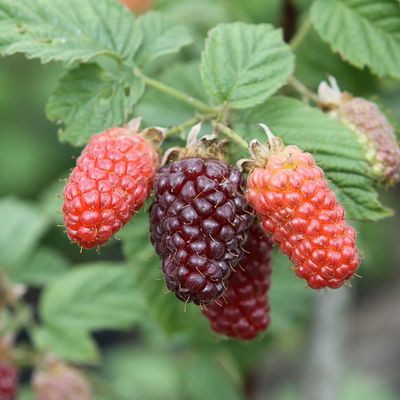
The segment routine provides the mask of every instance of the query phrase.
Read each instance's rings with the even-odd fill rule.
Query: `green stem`
[[[149,86],[155,89],[178,99],[190,105],[195,108],[201,112],[206,113],[215,112],[216,109],[197,99],[163,83],[159,81],[153,79],[143,74],[141,70],[135,68],[134,72],[135,76],[141,79]]]
[[[166,137],[169,137],[179,134],[187,128],[191,127],[196,124],[200,122],[203,119],[199,117],[195,117],[193,118],[188,120],[179,125],[175,126],[172,128],[167,130],[166,135]]]
[[[289,78],[289,85],[302,95],[308,99],[314,101],[315,103],[319,103],[319,100],[318,95],[309,89],[302,83],[293,76]]]
[[[289,43],[293,51],[295,51],[303,41],[307,34],[311,28],[312,24],[310,15],[309,17],[308,15],[292,39]]]
[[[230,128],[220,123],[214,121],[213,125],[216,130],[222,133],[234,141],[238,144],[246,149],[248,149],[248,143]]]

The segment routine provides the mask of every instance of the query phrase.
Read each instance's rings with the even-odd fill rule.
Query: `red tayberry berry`
[[[271,261],[272,240],[267,236],[256,222],[250,230],[247,241],[244,247],[244,253],[236,272],[232,273],[228,281],[228,288],[221,299],[205,307],[202,312],[209,320],[214,332],[233,338],[245,340],[250,340],[256,337],[258,333],[266,330],[270,321],[267,294],[270,284],[270,277],[272,270]]]
[[[356,231],[346,223],[344,209],[338,202],[334,193],[330,188],[321,168],[317,166],[312,155],[304,152],[295,146],[285,146],[275,137],[271,142],[269,155],[266,160],[258,160],[258,167],[254,168],[248,178],[246,196],[248,201],[260,217],[264,230],[271,235],[274,242],[278,244],[282,252],[288,255],[295,266],[296,274],[307,281],[309,286],[317,289],[326,287],[337,288],[353,276],[360,263],[356,243]],[[263,150],[254,150],[252,154],[260,154]],[[253,147],[262,146],[253,141]]]
[[[32,385],[36,395],[36,400],[92,400],[94,399],[90,385],[81,371],[59,361],[51,361],[45,368],[37,371],[33,375]]]
[[[16,368],[11,364],[7,362],[0,362],[0,400],[16,400],[18,381],[18,374]]]
[[[66,185],[63,193],[64,201],[63,207],[64,221],[69,238],[83,248],[91,248],[99,246],[108,241],[142,206],[150,194],[156,171],[159,165],[159,156],[153,144],[140,134],[131,132],[128,128],[112,128],[100,134],[94,135],[79,157]]]
[[[206,304],[221,296],[231,269],[236,267],[243,253],[242,247],[246,240],[248,230],[253,220],[253,213],[247,203],[242,191],[243,177],[237,168],[227,165],[224,161],[195,157],[181,159],[161,169],[157,175],[154,186],[155,198],[151,208],[151,240],[162,260],[162,267],[168,289],[175,293],[178,298],[186,302],[192,301],[198,304]]]
[[[369,173],[374,179],[383,185],[388,186],[395,185],[400,179],[400,150],[394,129],[386,117],[380,110],[376,104],[363,98],[358,97],[354,97],[349,93],[340,91],[335,80],[331,78],[331,87],[326,82],[322,82],[319,88],[320,103],[322,107],[329,111],[330,115],[338,118],[348,126],[352,131],[356,133],[360,143],[364,146],[366,159],[369,164]]]
[[[152,0],[119,0],[120,2],[124,4],[132,11],[136,14],[142,14],[151,9],[153,6],[154,1]]]

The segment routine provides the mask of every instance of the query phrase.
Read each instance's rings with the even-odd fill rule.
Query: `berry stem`
[[[289,85],[306,98],[315,102],[315,103],[319,103],[319,100],[318,95],[309,89],[302,83],[293,76],[292,75],[289,79]]]
[[[222,133],[234,141],[238,144],[246,149],[248,149],[248,143],[235,132],[233,130],[226,126],[222,124],[217,122],[213,122],[213,127],[218,131]]]
[[[191,127],[196,124],[200,122],[202,119],[201,117],[194,117],[182,123],[167,130],[166,135],[166,137],[171,137],[177,135],[181,133],[187,128]]]
[[[142,73],[141,69],[134,69],[134,75],[141,79],[149,86],[159,91],[169,95],[178,99],[190,105],[200,111],[204,113],[216,112],[216,109],[197,99],[180,91],[161,82],[151,78]]]
[[[289,43],[293,51],[295,51],[300,45],[303,41],[307,34],[311,28],[312,24],[310,15],[309,17],[308,15]]]

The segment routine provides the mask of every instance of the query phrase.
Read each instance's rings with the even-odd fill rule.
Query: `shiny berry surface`
[[[69,238],[83,248],[91,248],[99,246],[108,241],[141,207],[150,194],[156,170],[159,164],[159,160],[156,150],[148,141],[138,134],[132,134],[125,128],[114,128],[93,137],[80,155],[65,187],[63,195],[64,201],[63,207],[64,221]]]
[[[338,202],[334,193],[329,187],[322,170],[318,167],[310,154],[303,152],[295,146],[287,146],[282,150],[271,154],[264,168],[255,168],[248,178],[246,197],[261,219],[264,230],[272,236],[274,242],[278,244],[282,252],[289,256],[295,267],[295,271],[298,276],[306,280],[309,286],[316,289],[328,287],[337,289],[353,276],[360,263],[356,243],[356,231],[346,223],[344,209]]]
[[[7,363],[0,363],[0,400],[12,400],[16,399],[18,382],[18,376],[16,368],[12,365]]]
[[[219,334],[238,339],[250,340],[256,337],[258,333],[266,330],[270,322],[267,294],[270,285],[272,240],[263,232],[257,222],[251,229],[246,243],[244,247],[244,253],[236,272],[232,273],[228,281],[228,288],[221,299],[205,307],[202,313],[209,319],[212,330]]]
[[[221,296],[225,288],[225,282],[228,278],[231,270],[236,267],[243,253],[242,247],[246,240],[248,231],[253,219],[253,214],[242,192],[243,178],[237,168],[229,166],[222,161],[197,158],[189,158],[177,161],[159,171],[154,185],[155,197],[151,210],[151,240],[162,260],[162,267],[168,289],[175,293],[178,298],[186,302],[192,301],[198,304],[206,304]]]

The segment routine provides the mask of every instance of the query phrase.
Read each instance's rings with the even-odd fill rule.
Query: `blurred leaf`
[[[100,357],[99,350],[96,343],[86,331],[77,330],[71,327],[58,327],[50,325],[47,325],[42,327],[36,328],[33,332],[33,337],[36,348],[43,351],[51,352],[60,358],[65,361],[76,363],[85,363],[94,364],[99,362]]]
[[[123,347],[121,346],[107,352],[104,356],[103,369],[102,374],[104,378],[112,387],[120,400],[175,400],[182,399],[179,378],[179,371],[173,356],[165,352],[156,352],[152,349],[138,350],[131,347]],[[115,397],[109,400],[114,400]]]
[[[377,220],[393,214],[380,204],[371,179],[367,175],[367,166],[364,153],[362,148],[353,132],[340,123],[318,110],[310,107],[297,100],[283,97],[275,97],[265,104],[241,114],[237,120],[243,125],[238,129],[248,141],[256,137],[262,142],[266,141],[265,133],[255,125],[261,122],[266,122],[273,133],[282,138],[285,144],[292,144],[312,153],[318,163],[324,170],[332,188],[340,201],[346,209],[348,218],[358,220]]]
[[[77,146],[85,144],[94,133],[100,132],[108,128],[126,123],[134,105],[144,93],[144,83],[134,77],[132,72],[126,65],[111,71],[103,69],[95,64],[86,64],[68,72],[60,81],[59,86],[50,98],[47,107],[47,115],[50,120],[64,123],[67,127],[60,132],[60,139]]]
[[[340,392],[340,400],[353,400],[357,399],[370,400],[394,400],[398,399],[398,395],[389,387],[367,375],[361,375],[358,373],[346,371],[346,381],[342,383]],[[288,385],[276,393],[272,398],[274,400],[298,400],[299,396],[299,388]]]
[[[26,202],[9,197],[0,200],[0,219],[1,223],[0,236],[0,268],[9,268],[15,266],[20,262],[25,259],[28,254],[33,251],[47,227],[47,220],[35,207]]]
[[[320,39],[313,28],[307,35],[296,50],[296,77],[305,84],[310,87],[316,89],[321,81],[326,79],[328,75],[337,77],[341,86],[350,92],[359,94],[370,93],[377,87],[376,81],[372,75],[367,71],[361,71],[353,67],[341,59],[339,55],[332,52],[329,46]]]
[[[367,66],[379,76],[389,76],[400,79],[400,6],[398,0],[387,0],[379,2],[375,0],[317,0],[312,7],[312,17],[314,26],[323,39],[330,44],[334,51],[339,53],[354,66],[361,68]]]
[[[124,265],[120,265],[113,263],[94,263],[93,265],[80,267],[72,270],[46,288],[42,296],[40,304],[40,314],[46,323],[70,329],[85,330],[92,330],[109,328],[120,329],[130,328],[142,315],[143,305],[134,282],[132,270]]]
[[[230,11],[233,18],[247,22],[254,22],[258,23],[267,22],[278,26],[280,23],[282,4],[282,0],[270,0],[266,1],[254,0],[223,0],[222,2]]]
[[[69,172],[66,172],[60,176],[60,178],[51,183],[40,193],[39,198],[39,206],[42,212],[46,214],[48,219],[52,221],[53,225],[59,224],[59,225],[63,224],[62,208],[63,200],[62,196],[64,188]]]
[[[0,0],[0,54],[9,55],[21,52],[26,54],[27,58],[40,58],[42,62],[57,61],[62,61],[69,65],[77,61],[87,62],[99,55],[107,55],[118,58],[131,59],[140,45],[141,34],[137,27],[133,14],[115,0],[70,0],[66,2],[62,0],[17,0]]]
[[[140,18],[138,23],[142,32],[143,39],[141,46],[135,59],[135,63],[140,66],[145,66],[157,58],[163,55],[176,53],[183,47],[191,43],[191,38],[188,32],[184,26],[179,25],[173,20],[158,12],[149,12]]]
[[[173,293],[167,293],[166,288],[160,266],[160,261],[153,248],[150,242],[149,235],[149,217],[147,212],[143,211],[135,215],[131,223],[125,226],[120,235],[123,240],[123,251],[132,266],[134,277],[137,287],[142,293],[149,311],[165,332],[169,333],[196,328],[196,320],[199,314],[199,308],[192,304],[186,304],[176,299]]]
[[[31,285],[32,286],[40,286],[48,284],[64,274],[69,266],[69,263],[63,254],[52,248],[42,247],[28,259],[21,262],[20,265],[12,270],[11,276],[13,280]]]
[[[271,25],[250,25],[242,23],[233,23],[231,24],[220,24],[209,32],[204,51],[202,55],[201,72],[203,84],[212,102],[216,104],[228,103],[235,108],[247,108],[263,102],[284,84],[294,69],[294,58],[289,47],[283,42],[281,30],[274,29]]]
[[[187,396],[190,400],[219,400],[223,399],[236,400],[244,399],[226,373],[214,358],[199,355],[192,358],[189,363],[185,363],[182,369],[184,389]]]
[[[66,149],[61,149],[58,141],[54,134],[54,129],[49,127],[44,121],[42,110],[38,111],[32,110],[33,103],[40,101],[29,90],[25,91],[25,83],[14,83],[13,91],[17,91],[20,95],[17,99],[18,107],[9,111],[2,108],[0,110],[2,116],[0,124],[0,147],[1,151],[0,164],[1,177],[0,196],[12,194],[19,197],[32,197],[47,183],[49,179],[53,179],[60,169],[64,169],[67,159]],[[30,97],[30,103],[26,98],[25,103],[21,99],[25,96]],[[31,111],[34,117],[29,118],[27,113]],[[19,91],[20,87],[24,87],[24,92]],[[4,94],[12,96],[10,92]],[[44,103],[39,103],[42,108]]]
[[[277,338],[281,338],[296,327],[296,322],[307,317],[310,313],[310,302],[314,292],[310,289],[305,287],[304,281],[300,280],[294,273],[293,266],[288,258],[280,252],[275,251],[272,258],[273,264],[273,272],[271,280],[271,288],[268,293],[270,308],[271,306],[271,322],[266,334],[266,336],[273,335]]]
[[[35,396],[30,386],[24,386],[18,389],[18,400],[35,400]]]
[[[135,109],[135,115],[142,117],[147,125],[158,126],[174,126],[194,117],[195,112],[192,107],[165,94],[159,92],[153,89],[149,89]],[[173,65],[161,76],[160,80],[165,83],[173,87],[201,100],[206,100],[206,96],[202,87],[198,63],[189,63],[185,64],[177,64]]]

